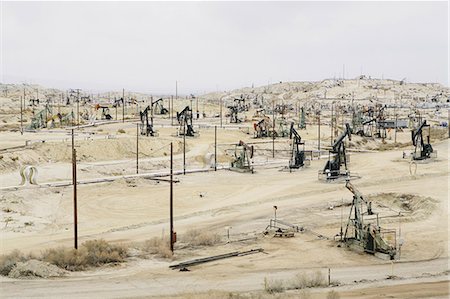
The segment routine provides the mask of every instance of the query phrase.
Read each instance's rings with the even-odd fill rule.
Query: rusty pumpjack
[[[351,135],[352,131],[349,124],[347,122],[345,126],[346,127],[345,131],[338,137],[332,146],[332,148],[329,152],[329,158],[323,170],[322,174],[325,175],[327,180],[331,180],[336,179],[342,176],[349,176],[349,172],[347,166],[347,162],[346,151],[345,147],[344,140],[347,136],[351,141]],[[341,167],[343,164],[345,168],[345,172],[341,172]],[[333,158],[331,161],[331,154],[333,154]]]
[[[181,112],[177,112],[177,119],[180,126],[179,128],[178,135],[183,135],[187,136],[194,137],[196,132],[194,131],[192,123],[192,111],[189,106],[186,106]]]
[[[149,120],[148,113],[151,108],[152,107],[148,106],[142,111],[140,111],[140,118],[141,122],[140,127],[141,135],[150,136],[154,136],[157,134],[156,133],[153,128],[153,117],[150,118],[150,123]]]
[[[268,116],[264,116],[263,118],[256,123],[254,123],[255,137],[256,138],[260,138],[267,137],[271,136],[272,133],[271,130],[273,126]]]
[[[353,185],[350,181],[346,181],[346,188],[353,193],[353,199],[345,231],[345,233],[342,232],[342,226],[340,234],[341,240],[344,242],[350,247],[377,255],[382,254],[388,255],[391,260],[395,258],[397,252],[395,242],[396,230],[383,230],[379,225],[379,221],[378,214],[373,212],[372,207],[372,203],[365,200],[363,196]],[[389,244],[386,239],[384,239],[383,235],[392,234],[394,237],[394,245]],[[372,224],[368,221],[371,215],[376,215],[376,222],[375,224],[372,218]],[[366,211],[362,210],[365,206]]]
[[[292,139],[292,148],[291,155],[289,163],[289,168],[292,169],[298,169],[304,166],[305,166],[305,158],[304,145],[305,143],[301,141],[301,137],[295,129],[294,127],[294,123],[291,123],[289,138]],[[304,147],[300,150],[299,146],[303,146]]]
[[[420,126],[416,129],[411,131],[412,135],[412,141],[414,148],[415,146],[414,151],[412,157],[413,160],[422,160],[426,159],[431,158],[431,153],[433,153],[433,148],[431,144],[430,143],[430,134],[428,134],[426,143],[425,144],[424,139],[422,133],[423,129],[426,127],[430,128],[430,125],[427,124],[425,119]]]
[[[230,171],[231,170],[233,170],[241,172],[254,172],[251,160],[253,157],[254,152],[254,148],[255,147],[247,145],[244,141],[239,141],[239,143],[235,146],[234,159],[231,163]]]

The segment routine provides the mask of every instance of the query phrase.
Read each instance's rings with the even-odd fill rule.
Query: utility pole
[[[214,166],[214,170],[217,171],[217,126],[213,127],[215,128],[215,152],[214,157],[215,161]]]
[[[394,141],[395,145],[397,142],[397,135],[398,119],[397,108],[395,108],[395,128]]]
[[[319,160],[320,158],[320,109],[318,112],[318,144]]]
[[[137,125],[136,128],[137,128],[136,133],[136,174],[138,174],[139,168],[139,123],[135,124]]]
[[[22,96],[20,96],[20,131],[22,136],[23,134],[23,108],[24,100],[22,100]]]
[[[76,150],[74,144],[74,129],[72,129],[72,172],[73,190],[73,194],[74,214],[74,248],[78,250],[78,236],[77,217],[77,182],[76,161]]]
[[[333,119],[333,109],[334,105],[332,102],[331,107],[331,127],[330,142],[331,146],[333,143],[333,136],[334,138],[333,133],[334,122]]]
[[[122,121],[123,120],[122,122],[124,123],[125,117],[125,100],[124,93],[124,89],[123,87],[122,98],[123,102],[122,103],[122,107],[123,117]]]
[[[186,120],[184,117],[183,134],[183,173],[185,176],[186,172]]]
[[[79,120],[79,103],[80,99],[79,95],[80,89],[77,89],[77,122],[78,128],[80,123]]]
[[[272,138],[272,155],[274,159],[275,157],[275,126],[275,102],[273,99],[273,112],[272,110],[273,121]]]
[[[173,126],[174,123],[172,122],[174,121],[173,116],[174,107],[173,104],[173,96],[171,96],[171,109],[170,114],[171,112],[170,116],[171,114],[171,125]]]
[[[222,96],[219,101],[220,109],[220,127],[223,128],[222,121]]]
[[[171,141],[170,146],[170,249],[173,255],[174,250],[175,236],[175,235],[173,227],[173,144]]]

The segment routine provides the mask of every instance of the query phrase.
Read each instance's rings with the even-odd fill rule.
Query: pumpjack
[[[109,107],[105,106],[100,106],[102,105],[98,104],[95,106],[95,110],[97,110],[102,109],[102,113],[101,118],[103,120],[110,120],[112,119],[112,115],[111,117]]]
[[[228,106],[230,118],[230,123],[239,123],[243,121],[238,117],[239,110],[240,109],[236,106]]]
[[[152,102],[152,108],[154,109],[153,111],[157,114],[164,115],[169,113],[168,109],[166,109],[163,105],[163,99],[161,98],[154,102]]]
[[[357,188],[347,180],[346,187],[353,195],[353,199],[347,224],[345,229],[345,233],[342,232],[342,226],[340,234],[341,240],[349,246],[362,251],[374,254],[386,254],[391,260],[394,259],[397,253],[395,241],[396,231],[383,229],[380,227],[379,222],[378,213],[374,213],[372,209],[372,203],[366,200]],[[383,236],[391,235],[394,243],[392,246]]]
[[[414,148],[415,146],[414,151],[412,156],[413,160],[422,160],[426,159],[431,158],[431,154],[433,153],[433,148],[431,144],[430,143],[430,134],[427,135],[427,139],[425,143],[424,140],[422,133],[424,128],[428,127],[429,129],[430,127],[431,126],[427,124],[425,119],[420,126],[416,129],[411,131],[412,135],[412,141]]]
[[[325,175],[327,180],[331,180],[336,179],[342,176],[349,176],[349,173],[347,165],[347,160],[345,147],[344,140],[347,136],[351,141],[351,135],[352,131],[349,124],[347,122],[345,126],[346,127],[345,131],[338,137],[332,146],[332,148],[329,152],[330,156],[322,172],[323,175]],[[341,170],[341,166],[345,166],[345,170],[343,173]],[[334,157],[331,160],[331,155]]]
[[[292,169],[298,169],[304,166],[305,164],[304,142],[301,141],[301,137],[295,129],[294,127],[294,123],[291,123],[289,138],[292,139],[292,150],[290,159],[289,164],[289,168]],[[299,146],[303,146],[303,150],[300,150]]]
[[[252,172],[253,174],[253,167],[251,164],[251,160],[253,157],[254,152],[254,148],[255,147],[247,145],[244,141],[239,141],[235,148],[234,159],[231,163],[231,170],[235,170],[241,172]]]
[[[28,127],[28,129],[34,130],[36,129],[45,128],[47,127],[47,123],[49,116],[51,119],[52,114],[52,110],[50,106],[51,105],[46,104],[44,109],[35,114],[32,118],[31,123]]]
[[[179,125],[179,130],[178,135],[183,135],[183,134],[187,136],[194,137],[196,132],[194,131],[192,123],[192,111],[189,106],[186,106],[181,112],[177,112],[177,118]]]
[[[256,123],[254,123],[255,137],[256,138],[270,137],[269,136],[271,132],[270,131],[270,130],[272,127],[272,122],[271,122],[269,117],[268,116],[264,116],[261,120]]]
[[[150,123],[149,120],[148,113],[151,108],[152,107],[148,106],[142,111],[140,111],[140,117],[141,123],[140,125],[141,135],[151,136],[155,136],[156,133],[153,128],[153,120],[152,116],[150,119]]]

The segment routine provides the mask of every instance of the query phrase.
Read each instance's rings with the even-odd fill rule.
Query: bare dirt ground
[[[155,121],[159,137],[139,137],[140,173],[167,173],[169,165],[169,144],[173,141],[175,174],[174,197],[174,216],[175,230],[180,238],[192,228],[221,235],[221,242],[213,246],[184,246],[179,242],[175,244],[175,255],[169,259],[153,257],[148,259],[132,256],[126,263],[79,272],[72,272],[61,278],[26,280],[0,277],[3,298],[32,297],[158,297],[177,298],[218,297],[231,292],[249,296],[273,296],[262,293],[264,278],[288,281],[298,273],[312,273],[319,270],[325,277],[330,267],[332,280],[338,281],[342,286],[332,288],[344,298],[383,298],[387,296],[406,298],[448,298],[448,216],[449,146],[448,139],[431,141],[438,155],[434,160],[418,163],[416,174],[411,175],[409,159],[403,159],[402,154],[411,150],[409,129],[397,134],[398,145],[393,145],[393,131],[387,139],[388,149],[379,151],[382,142],[375,139],[362,142],[362,137],[354,136],[350,148],[350,169],[354,176],[353,184],[368,198],[373,201],[373,209],[379,212],[381,227],[397,230],[396,238],[404,240],[400,260],[392,262],[337,246],[334,238],[347,218],[352,195],[345,187],[345,182],[328,183],[318,180],[318,171],[324,168],[326,156],[312,161],[309,167],[296,172],[281,171],[288,163],[289,138],[278,138],[275,143],[276,155],[273,159],[271,139],[253,139],[252,121],[235,125],[225,124],[222,129],[218,118],[210,117],[194,120],[194,125],[200,126],[198,138],[186,138],[187,171],[208,170],[181,175],[183,139],[176,136],[177,125],[172,127],[170,119],[158,116]],[[131,122],[120,122],[84,128],[78,132],[75,141],[78,154],[78,218],[79,242],[100,238],[113,242],[130,244],[169,234],[169,183],[134,175],[136,166],[136,124]],[[63,129],[44,130],[34,133],[1,131],[2,149],[24,145],[26,140],[40,141],[18,150],[3,151],[0,163],[0,208],[1,253],[5,254],[15,249],[37,253],[45,249],[73,245],[73,212],[69,132]],[[234,152],[234,144],[242,140],[255,146],[254,173],[238,173],[223,168],[213,172],[214,125],[218,125],[218,166],[228,166]],[[196,258],[263,247],[263,253],[217,261],[192,267],[190,272],[171,271],[168,265]],[[275,238],[261,234],[273,216],[273,206],[277,206],[277,218],[305,228],[293,238]],[[38,183],[50,183],[37,186],[20,186],[19,166],[30,164],[38,167]],[[305,130],[299,131],[306,143],[306,150],[317,150],[318,126],[312,121]],[[322,150],[330,146],[330,127],[323,124],[321,134]],[[310,290],[310,298],[325,298],[331,287]],[[278,296],[297,298],[303,295],[296,291],[287,291]],[[80,182],[113,176],[110,181],[84,184]],[[230,238],[225,234],[230,226]]]

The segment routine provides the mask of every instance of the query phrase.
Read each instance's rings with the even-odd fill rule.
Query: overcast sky
[[[345,78],[353,78],[362,73],[374,77],[400,79],[406,78],[410,82],[438,82],[448,86],[448,2],[203,2],[9,2],[1,1],[1,83],[37,83],[49,87],[82,89],[96,91],[125,89],[153,93],[174,93],[177,79],[180,94],[220,90],[285,81],[321,80],[335,76],[340,78],[345,64]]]

